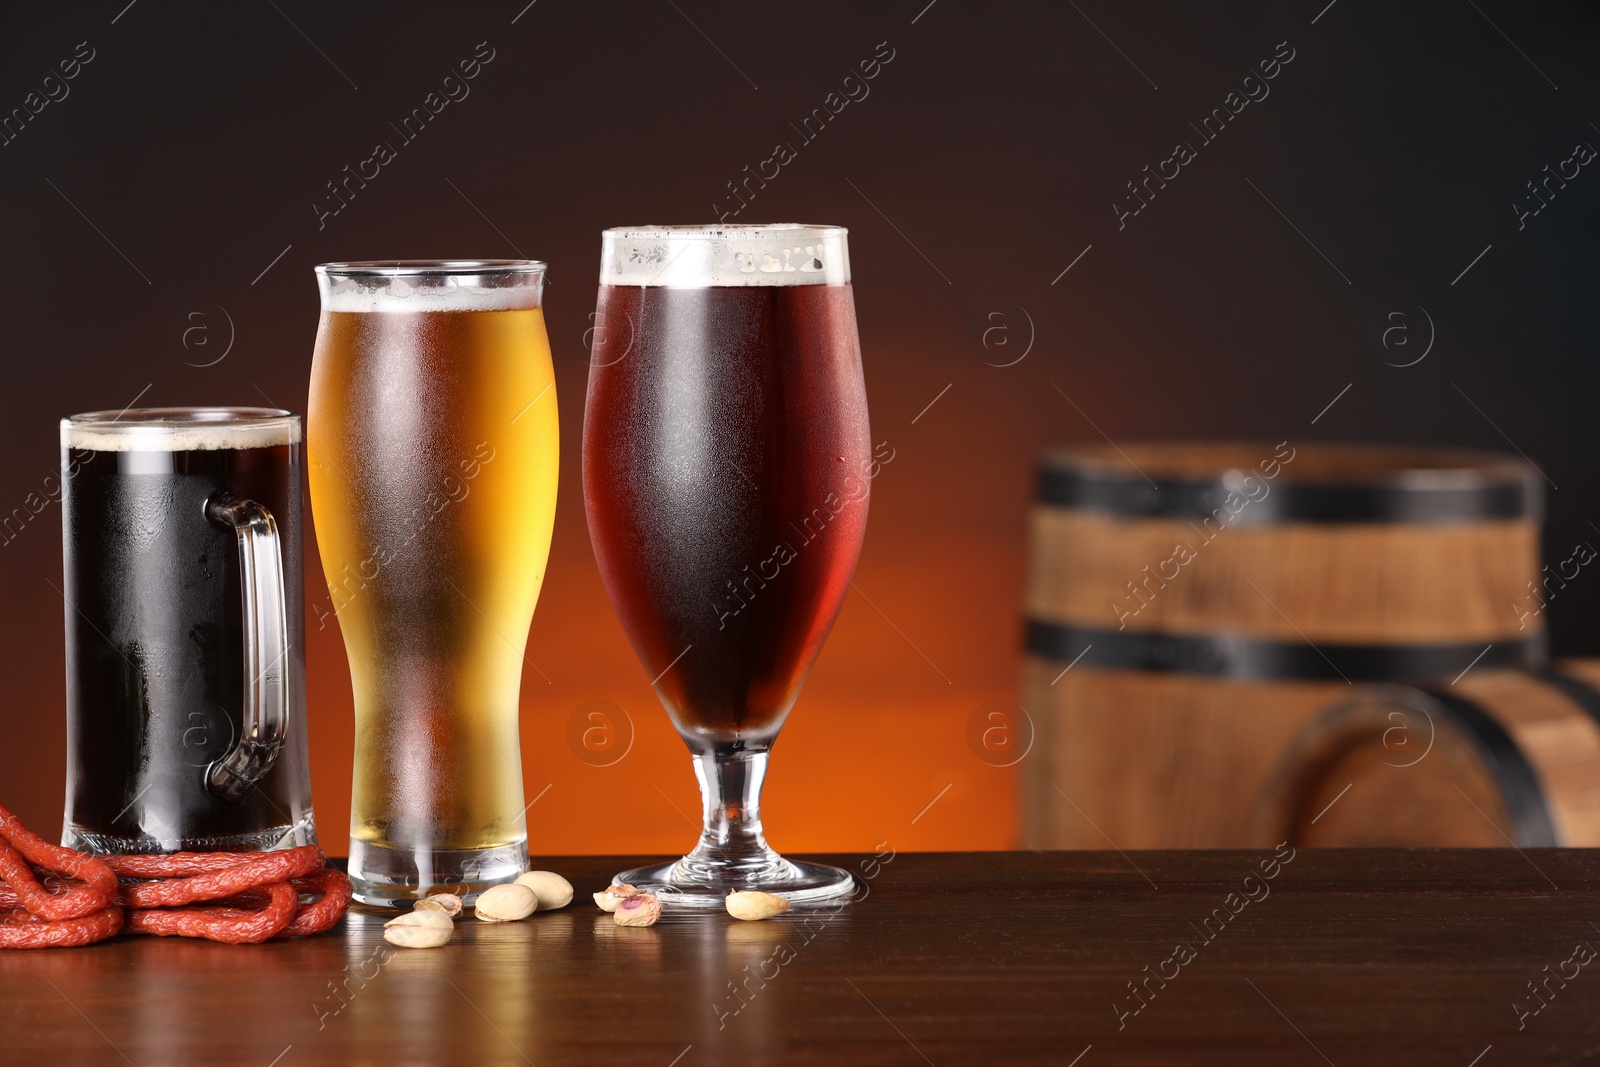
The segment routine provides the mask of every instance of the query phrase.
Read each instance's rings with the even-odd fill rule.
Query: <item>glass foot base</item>
[[[470,907],[480,893],[492,886],[513,881],[527,869],[528,855],[526,840],[490,849],[435,849],[424,846],[401,848],[384,846],[353,838],[350,843],[349,874],[356,901],[373,907],[406,908],[432,891],[455,893]]]
[[[317,843],[314,815],[308,808],[297,822],[250,832],[214,835],[177,832],[172,833],[144,831],[136,835],[122,835],[97,832],[74,822],[66,822],[63,834],[63,845],[77,850],[100,854],[153,854],[179,852],[252,852],[292,848]]]
[[[731,869],[700,862],[692,854],[676,861],[624,871],[615,876],[613,884],[630,884],[657,895],[666,907],[721,909],[728,893],[743,890],[757,890],[782,896],[798,908],[852,898],[858,892],[858,884],[850,872],[832,866],[789,860],[772,853],[770,860],[755,867],[743,866]]]

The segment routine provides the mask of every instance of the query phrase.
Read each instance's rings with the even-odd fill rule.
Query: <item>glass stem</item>
[[[707,861],[734,867],[762,866],[778,859],[765,841],[760,816],[760,797],[768,761],[768,751],[718,749],[694,754],[695,769],[703,800],[703,827],[700,840],[690,857],[693,861]]]

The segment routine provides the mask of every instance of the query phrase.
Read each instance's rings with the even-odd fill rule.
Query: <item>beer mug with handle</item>
[[[257,850],[316,843],[306,745],[300,514],[302,486],[300,417],[287,411],[261,408],[159,408],[85,413],[61,422],[68,727],[68,777],[63,841],[73,847],[102,852]]]

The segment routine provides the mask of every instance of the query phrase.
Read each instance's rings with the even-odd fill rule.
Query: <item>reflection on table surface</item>
[[[721,913],[670,912],[654,928],[620,928],[588,900],[625,858],[540,860],[571,878],[578,893],[569,908],[502,925],[465,919],[443,949],[400,951],[381,939],[386,913],[355,910],[335,933],[303,941],[249,947],[134,937],[80,949],[0,953],[0,1062],[97,1064],[518,1064],[893,1063],[1068,1062],[1091,1046],[1090,1062],[1191,1062],[1197,1048],[1227,1049],[1232,1063],[1369,1062],[1464,1065],[1490,1045],[1510,1061],[1556,1057],[1592,1040],[1592,999],[1574,979],[1523,1021],[1509,1009],[1546,964],[1556,969],[1580,942],[1600,943],[1588,920],[1600,911],[1600,853],[1582,850],[1441,850],[894,854],[823,857],[860,873],[867,896],[835,912],[794,910],[775,920],[743,924]]]

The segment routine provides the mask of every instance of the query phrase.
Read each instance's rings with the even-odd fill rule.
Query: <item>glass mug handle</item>
[[[266,507],[226,489],[209,497],[204,510],[208,519],[235,531],[239,556],[243,610],[245,688],[242,726],[235,746],[211,763],[206,773],[207,786],[215,793],[237,803],[273,767],[284,747],[289,718],[287,674],[289,646],[281,544],[274,518]]]

